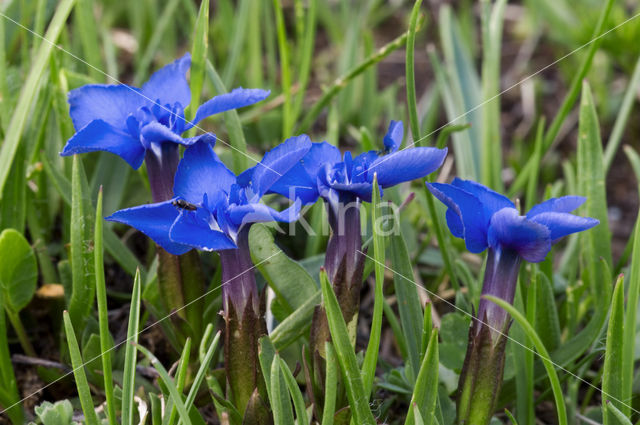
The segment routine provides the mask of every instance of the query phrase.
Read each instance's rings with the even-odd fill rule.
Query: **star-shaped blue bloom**
[[[554,243],[564,236],[591,228],[600,223],[597,219],[577,216],[569,213],[584,203],[586,199],[578,196],[568,196],[550,199],[533,207],[525,216],[521,216],[513,203],[506,197],[476,182],[455,178],[451,184],[426,183],[432,194],[447,206],[446,218],[449,229],[454,236],[464,239],[469,252],[478,253],[489,247],[495,250],[513,250],[525,260],[533,263],[543,261]]]
[[[314,203],[320,196],[331,204],[346,203],[359,199],[367,202],[371,201],[373,177],[376,172],[380,188],[390,187],[397,184],[426,176],[438,168],[442,163],[447,153],[447,149],[424,147],[398,150],[403,138],[403,122],[391,121],[388,131],[384,138],[384,151],[368,151],[353,158],[351,152],[346,152],[343,158],[338,148],[326,142],[314,143],[308,153],[287,173],[272,186],[270,191],[294,199],[300,199],[303,204]]]
[[[175,198],[167,201],[120,210],[106,219],[127,224],[143,232],[171,254],[180,255],[194,248],[209,251],[235,249],[238,233],[251,223],[272,221],[289,222],[297,220],[302,202],[297,201],[286,210],[279,212],[260,202],[261,198],[277,180],[299,161],[310,149],[311,143],[306,136],[294,137],[281,144],[266,154],[254,169],[251,179],[240,182],[236,177],[220,160],[212,149],[215,139],[211,136],[204,135],[200,141],[187,148],[177,170],[174,183]]]
[[[265,90],[236,88],[231,92],[214,97],[200,106],[192,122],[187,122],[184,117],[184,109],[189,105],[191,98],[190,90],[186,77],[191,61],[189,53],[154,73],[146,83],[140,88],[123,85],[86,85],[71,91],[68,97],[71,118],[77,133],[68,141],[60,155],[64,156],[95,151],[106,151],[120,156],[135,169],[139,168],[143,161],[147,150],[158,151],[158,145],[164,143],[175,143],[188,146],[194,143],[202,137],[183,139],[180,135],[195,126],[201,120],[214,114],[250,105],[265,99],[271,93]]]

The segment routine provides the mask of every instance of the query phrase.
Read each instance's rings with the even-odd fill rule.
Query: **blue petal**
[[[144,159],[145,149],[139,141],[132,138],[127,134],[118,130],[102,120],[95,120],[75,134],[67,143],[61,153],[62,156],[98,151],[106,151],[117,155],[124,159],[131,167],[135,169],[139,168]]]
[[[154,73],[147,82],[142,87],[142,93],[147,97],[148,101],[162,105],[174,105],[176,102],[185,107],[189,105],[191,95],[189,86],[185,76],[191,64],[191,58],[188,52],[183,57],[162,68]]]
[[[139,206],[118,211],[106,218],[108,220],[123,223],[133,227],[142,232],[153,240],[168,252],[175,255],[180,255],[185,253],[191,249],[191,247],[176,243],[169,238],[169,232],[173,223],[179,215],[178,209],[172,205],[171,200],[159,203]]]
[[[566,196],[558,198],[552,198],[539,204],[534,206],[526,215],[529,219],[541,213],[551,212],[564,213],[568,213],[576,209],[586,201],[586,198],[579,196]]]
[[[141,135],[147,143],[156,143],[171,142],[176,143],[183,144],[183,139],[177,134],[172,131],[166,126],[156,121],[147,124],[139,130]]]
[[[180,143],[185,146],[189,146],[193,145],[197,143],[205,143],[214,146],[217,140],[216,134],[208,133],[204,133],[197,136],[189,138],[182,138]]]
[[[554,243],[561,238],[570,234],[583,231],[593,227],[599,224],[599,220],[588,217],[582,217],[560,212],[544,212],[534,215],[530,220],[545,226],[550,230],[550,237],[553,242]]]
[[[490,246],[495,249],[510,249],[515,251],[525,260],[531,262],[542,262],[551,248],[551,235],[549,229],[545,226],[528,219],[524,216],[520,216],[517,210],[513,208],[503,208],[492,216],[488,234],[488,241]]]
[[[375,169],[369,170],[373,163],[380,159],[379,151],[368,151],[356,156],[351,162],[351,167],[347,164],[346,168],[349,174],[349,177],[352,182],[367,182],[371,183],[373,180],[373,173],[377,170]],[[345,164],[350,157],[351,153],[346,151],[345,156]]]
[[[270,91],[259,89],[246,89],[239,87],[228,93],[216,96],[204,103],[197,109],[195,117],[192,121],[187,123],[185,130],[192,128],[199,122],[206,117],[226,111],[251,105],[261,101],[270,95]]]
[[[456,177],[452,182],[452,185],[472,194],[481,202],[486,214],[486,218],[489,219],[492,214],[504,208],[515,208],[515,205],[508,198],[501,194],[490,189],[485,186],[473,181],[460,179]]]
[[[231,185],[235,183],[235,175],[219,160],[212,147],[209,143],[199,142],[186,149],[183,158],[180,162],[177,169],[174,181],[174,191],[175,195],[183,198],[189,202],[195,204],[201,204],[203,197],[207,192],[211,198],[216,192],[221,191],[229,192]]]
[[[230,207],[228,211],[229,218],[238,229],[243,225],[252,223],[278,221],[290,223],[298,219],[301,206],[301,200],[296,200],[293,205],[281,212],[275,210],[262,203],[254,203]]]
[[[217,223],[213,222],[213,227],[204,219],[204,215],[209,213],[201,209],[197,211],[192,211],[182,210],[178,218],[173,224],[170,230],[170,236],[172,240],[201,250],[212,251],[231,249],[237,248],[234,242],[223,232],[217,229]],[[210,221],[214,221],[211,216]]]
[[[419,147],[417,148],[405,149],[380,158],[373,163],[369,169],[368,174],[371,181],[373,178],[373,173],[377,173],[378,181],[381,187],[386,188],[402,182],[409,181],[424,177],[437,169],[442,164],[447,153],[447,149],[441,149],[426,147]]]
[[[477,253],[482,252],[487,246],[487,234],[489,222],[485,215],[480,201],[473,195],[453,185],[437,183],[427,183],[427,186],[433,195],[446,205],[452,213],[447,213],[447,221],[450,229],[455,236],[460,237],[462,227],[466,247],[470,252]],[[457,221],[454,217],[453,214],[458,217]]]
[[[346,184],[340,183],[335,183],[330,185],[331,188],[341,193],[349,193],[354,195],[366,202],[371,202],[373,186],[372,183],[365,182],[363,183],[350,183]]]
[[[402,141],[404,133],[403,129],[403,125],[402,121],[395,121],[391,120],[387,133],[384,137],[383,142],[384,142],[385,152],[389,153],[397,151]]]
[[[253,177],[253,174],[257,166],[255,166],[247,169],[238,175],[236,179],[236,183],[241,187],[245,188],[249,186]]]
[[[100,119],[118,129],[127,130],[126,120],[129,115],[136,112],[138,108],[148,103],[137,88],[124,85],[86,85],[68,92],[68,100],[70,107],[70,113],[75,129],[79,131],[93,120]]]
[[[301,160],[310,149],[312,145],[308,136],[304,135],[300,135],[288,139],[265,154],[262,160],[257,164],[253,173],[252,180],[253,191],[260,197],[264,195],[273,185],[276,181],[288,172]]]

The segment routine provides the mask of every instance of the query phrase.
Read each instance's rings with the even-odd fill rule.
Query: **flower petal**
[[[576,209],[586,201],[586,197],[576,196],[566,196],[558,198],[552,198],[539,204],[534,206],[526,215],[529,219],[539,214],[549,212],[564,213],[568,213]]]
[[[409,181],[424,177],[437,169],[442,164],[447,153],[447,149],[441,149],[426,147],[405,149],[380,158],[369,167],[368,174],[369,179],[373,180],[373,173],[377,173],[379,185],[384,188],[392,186],[402,182]]]
[[[172,240],[201,250],[212,251],[231,249],[237,248],[236,244],[223,232],[212,228],[203,218],[203,214],[209,213],[199,208],[198,212],[192,211],[182,210],[170,229],[170,236]]]
[[[148,98],[150,102],[157,103],[161,105],[173,105],[177,102],[183,107],[189,106],[191,94],[189,86],[186,78],[186,74],[191,64],[191,56],[187,52],[183,57],[177,60],[155,72],[150,78],[142,87],[142,93]]]
[[[259,89],[245,89],[240,87],[233,90],[229,93],[222,94],[214,97],[203,104],[197,109],[195,117],[191,122],[187,122],[185,130],[192,128],[203,119],[212,115],[230,110],[248,106],[261,101],[270,95],[270,91]]]
[[[200,204],[203,200],[204,193],[209,193],[211,199],[216,192],[221,190],[229,193],[231,186],[236,180],[235,176],[220,160],[213,150],[211,144],[203,141],[194,144],[185,150],[183,158],[180,162],[177,169],[174,181],[174,191],[175,195],[183,198],[187,201],[194,204]]]
[[[383,141],[385,149],[385,152],[389,153],[396,152],[402,142],[403,136],[404,134],[402,121],[395,121],[391,120],[387,133],[384,137]]]
[[[184,144],[182,138],[177,134],[172,131],[166,126],[156,121],[153,121],[146,125],[139,130],[141,135],[147,143],[156,143],[171,142],[175,143]]]
[[[455,177],[451,184],[475,196],[481,203],[486,214],[485,217],[489,220],[492,215],[503,208],[515,208],[515,205],[508,198],[501,194],[492,190],[485,186],[473,181],[460,179],[460,178]]]
[[[168,252],[175,255],[180,255],[185,253],[191,249],[191,247],[172,241],[169,236],[169,232],[173,223],[179,215],[179,210],[171,204],[172,200],[159,203],[139,206],[118,211],[106,218],[106,220],[124,223],[137,229],[149,237]]]
[[[528,219],[524,216],[520,216],[517,210],[513,208],[503,208],[492,216],[488,232],[488,239],[489,245],[495,249],[510,249],[515,251],[525,260],[531,262],[542,262],[551,248],[551,233],[547,227]]]
[[[252,178],[252,184],[254,193],[261,197],[272,187],[275,182],[288,172],[302,159],[312,146],[312,143],[307,135],[300,135],[288,139],[265,154],[262,160],[256,166]]]
[[[124,159],[131,167],[135,169],[139,168],[144,159],[145,149],[139,141],[134,139],[127,134],[119,130],[102,120],[95,120],[83,128],[72,137],[67,143],[61,153],[62,156],[98,151],[106,151],[117,155]]]
[[[446,216],[449,227],[453,235],[459,237],[462,233],[464,238],[466,247],[470,252],[477,253],[482,252],[487,246],[487,234],[489,223],[485,217],[482,204],[475,196],[453,185],[437,183],[427,183],[427,186],[433,195],[446,205],[449,209]]]
[[[137,88],[124,85],[86,85],[70,91],[68,95],[68,102],[70,106],[70,115],[77,132],[94,120],[100,119],[118,129],[127,130],[126,120],[129,115],[136,112],[138,108],[148,103]]]
[[[550,230],[550,237],[553,243],[557,242],[561,238],[570,234],[583,231],[593,227],[599,224],[599,220],[593,218],[576,216],[571,214],[559,212],[542,212],[530,218],[530,220],[545,226]]]
[[[282,211],[277,211],[266,205],[261,203],[253,203],[237,206],[229,207],[228,214],[231,221],[239,230],[241,226],[252,223],[277,221],[290,223],[298,219],[301,206],[301,201],[297,200],[290,207]]]

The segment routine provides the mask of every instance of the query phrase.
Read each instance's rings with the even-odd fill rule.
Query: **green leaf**
[[[414,282],[413,268],[401,230],[388,237],[394,274],[394,286],[398,303],[398,307],[403,333],[407,342],[408,358],[412,373],[411,380],[415,380],[415,375],[420,367],[420,355],[422,343],[422,333],[423,313],[417,287]]]
[[[322,425],[333,425],[336,401],[338,376],[337,367],[336,354],[332,344],[329,341],[325,342],[326,366],[324,404],[322,414]]]
[[[133,286],[129,318],[125,351],[125,358],[122,388],[122,404],[121,408],[123,425],[133,425],[134,421],[134,414],[133,410],[135,390],[136,356],[136,346],[138,340],[140,320],[140,309],[141,281],[140,274],[138,271],[135,277]]]
[[[614,290],[608,327],[606,337],[606,348],[604,354],[604,368],[602,374],[602,400],[604,415],[604,425],[613,425],[618,423],[615,414],[611,411],[607,411],[607,408],[610,403],[620,409],[629,410],[629,407],[619,400],[623,400],[623,386],[625,381],[624,375],[627,371],[624,367],[623,359],[624,357],[624,328],[625,323],[624,304],[624,278],[621,274],[618,279]],[[632,334],[632,342],[636,341]]]
[[[511,304],[499,298],[488,295],[483,296],[498,305],[508,312],[511,316],[522,328],[531,341],[532,341],[545,368],[550,382],[556,406],[559,425],[567,425],[567,419],[566,408],[561,386],[551,358],[544,345],[535,331],[533,327],[522,314],[515,309]]]
[[[616,419],[618,424],[623,425],[633,425],[629,417],[619,410],[616,406],[611,403],[606,403],[604,410],[605,415],[611,413],[614,418]]]
[[[300,337],[305,334],[310,326],[311,321],[315,307],[320,303],[322,298],[320,290],[317,290],[314,295],[310,297],[307,301],[290,314],[281,322],[277,326],[270,334],[270,338],[277,350],[282,350],[294,342]]]
[[[91,242],[92,238],[91,231],[93,217],[86,206],[91,204],[85,201],[86,195],[84,181],[84,172],[80,158],[74,154],[72,173],[72,194],[70,240],[70,259],[72,270],[72,288],[68,308],[70,317],[75,328],[81,329],[86,317],[90,314],[93,303],[95,289],[94,274],[93,247]]]
[[[275,425],[286,425],[294,423],[293,415],[290,398],[286,388],[286,383],[281,373],[281,366],[279,354],[275,354],[272,361],[270,372],[271,398],[271,404],[274,422]]]
[[[10,169],[29,115],[32,104],[38,92],[45,67],[49,65],[51,54],[59,36],[74,5],[76,0],[62,0],[58,5],[46,33],[43,38],[48,41],[41,43],[35,59],[29,66],[29,73],[25,82],[20,91],[20,95],[9,125],[0,153],[0,194],[2,194]]]
[[[89,425],[99,425],[97,416],[95,412],[90,388],[85,374],[83,361],[70,317],[68,312],[64,311],[63,316],[65,329],[74,375],[79,396],[86,423]]]
[[[4,187],[4,192],[1,197],[2,201],[0,204],[0,229],[5,228],[12,228],[22,233],[24,232],[24,227],[26,215],[26,174],[25,149],[23,145],[17,150],[8,179],[8,184]]]
[[[440,333],[441,343],[439,344],[440,354],[440,360],[443,365],[449,369],[459,372],[462,368],[464,360],[467,345],[470,323],[469,316],[455,312],[443,315],[441,320],[440,329]]]
[[[548,350],[553,351],[561,344],[561,332],[558,314],[558,309],[556,306],[552,287],[546,275],[541,272],[537,272],[537,283],[535,286],[537,290],[536,297],[540,306],[545,306],[548,308],[535,308],[535,328]]]
[[[623,383],[620,400],[630,400],[632,396],[632,391],[634,371],[635,349],[635,344],[637,324],[637,309],[640,292],[640,212],[639,212],[635,227],[629,284],[627,296],[627,305],[623,328],[624,328],[624,333],[620,340],[622,345],[622,360],[621,371]],[[627,406],[622,406],[621,411],[628,415],[630,411]]]
[[[140,352],[149,360],[154,368],[159,374],[162,381],[168,390],[170,395],[170,399],[176,407],[178,411],[180,419],[184,425],[191,425],[192,423],[189,415],[184,403],[183,403],[181,395],[173,381],[159,360],[149,351],[136,343],[135,345]]]
[[[103,249],[103,222],[102,207],[103,193],[101,187],[99,191],[96,209],[94,239],[94,257],[95,277],[96,295],[98,310],[98,315],[102,366],[106,403],[106,412],[110,425],[117,425],[115,402],[113,392],[113,387],[112,366],[111,359],[112,337],[109,330],[108,311],[104,270]]]
[[[249,238],[249,244],[253,263],[258,265],[258,269],[279,298],[286,305],[291,313],[307,303],[318,291],[317,285],[313,279],[300,264],[292,260],[275,244],[273,235],[266,225],[256,224],[251,227]]]
[[[611,233],[609,229],[608,221],[602,146],[600,135],[600,130],[594,102],[588,83],[584,81],[583,86],[580,113],[577,155],[578,161],[578,185],[579,193],[587,198],[582,210],[587,216],[600,220],[600,224],[594,228],[582,233],[583,241],[583,255],[588,264],[595,264],[599,257],[603,257],[608,265],[612,267],[611,240]],[[597,275],[592,275],[591,279],[598,279]]]
[[[37,276],[37,264],[35,256],[31,247],[25,238],[14,229],[5,229],[0,235],[0,288],[2,291],[2,298],[5,308],[14,313],[17,313],[25,307],[31,300],[36,290]]]
[[[191,91],[191,99],[190,104],[187,109],[187,119],[192,120],[195,116],[197,107],[200,105],[200,98],[203,86],[206,60],[207,56],[209,28],[209,0],[205,0],[201,2],[195,26],[195,32],[191,52],[191,58],[190,79],[189,83]]]
[[[365,394],[370,395],[372,391],[372,387],[378,361],[378,357],[382,327],[382,322],[384,299],[383,286],[384,282],[385,262],[385,244],[382,227],[380,207],[381,209],[380,191],[377,180],[377,174],[374,172],[371,212],[371,218],[373,225],[373,244],[374,250],[375,274],[374,305],[370,331],[369,340],[362,367],[363,382]]]
[[[188,394],[185,404],[186,409],[190,410],[194,403],[200,386],[204,379],[220,340],[221,331],[218,331],[209,346],[205,355],[201,360],[200,365],[197,372]],[[209,324],[208,329],[213,329],[213,325]]]
[[[419,406],[415,410],[410,407],[405,421],[405,425],[417,425],[425,420],[426,425],[430,425],[435,417],[436,402],[438,397],[438,376],[439,366],[438,333],[435,328],[431,333],[431,337],[417,377],[411,401],[410,406]]]
[[[310,423],[307,414],[303,396],[297,383],[287,364],[283,359],[276,356],[280,361],[280,369],[284,377],[285,381],[293,402],[296,414],[296,420],[298,424],[305,425]]]
[[[68,425],[72,423],[73,413],[73,406],[69,400],[60,400],[53,404],[47,401],[46,401],[34,408],[35,413],[42,423],[44,425]]]
[[[410,126],[414,141],[420,139],[420,125],[418,117],[417,106],[415,83],[415,72],[414,53],[416,28],[422,0],[416,0],[413,7],[410,17],[406,48],[405,75],[406,79],[407,99]]]
[[[321,282],[324,306],[326,311],[329,327],[334,346],[341,369],[351,410],[355,423],[365,425],[363,424],[375,425],[376,422],[370,409],[368,402],[369,398],[364,390],[363,381],[351,343],[347,328],[335,294],[332,289],[324,269],[321,273]]]

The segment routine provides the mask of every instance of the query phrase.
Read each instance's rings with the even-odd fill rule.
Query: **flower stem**
[[[36,351],[30,341],[18,313],[11,312],[8,310],[6,310],[9,319],[12,325],[20,343],[24,351],[28,356],[33,357],[37,357]]]
[[[481,297],[477,315],[473,320],[470,330],[467,351],[458,386],[458,423],[484,425],[489,423],[496,406],[502,382],[504,367],[506,342],[510,322],[507,312],[497,305]],[[507,250],[497,250],[489,249],[483,285],[482,294],[496,296],[511,304],[514,298],[521,258],[517,253]]]
[[[258,355],[259,338],[267,334],[264,316],[264,307],[260,302],[248,244],[249,227],[245,226],[238,234],[237,249],[219,251],[222,268],[222,291],[225,325],[225,366],[227,373],[227,378],[232,399],[239,412],[250,416],[260,412],[245,412],[246,409],[260,409],[261,403],[250,403],[252,396],[257,389],[262,400],[267,400],[266,387],[261,372]]]

